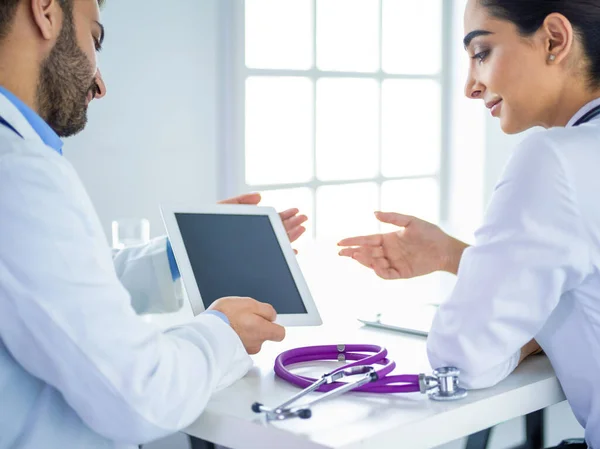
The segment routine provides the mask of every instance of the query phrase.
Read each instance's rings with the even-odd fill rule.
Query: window
[[[382,209],[410,214],[435,222],[446,219],[448,211],[448,173],[449,95],[444,94],[448,75],[443,42],[452,37],[452,4],[442,0],[233,0],[226,9],[225,53],[232,56],[222,76],[230,81],[224,92],[228,105],[223,112],[225,125],[223,146],[227,149],[224,182],[225,194],[247,191],[262,191],[264,203],[279,208],[298,207],[311,216],[310,233],[318,239],[338,239],[345,236],[377,232],[381,229],[371,212]]]

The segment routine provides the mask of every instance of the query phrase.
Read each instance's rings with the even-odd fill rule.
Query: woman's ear
[[[561,63],[570,53],[573,45],[574,37],[574,30],[569,20],[564,15],[557,13],[551,13],[545,20],[542,26],[542,30],[544,39],[544,47],[547,54],[548,63]]]

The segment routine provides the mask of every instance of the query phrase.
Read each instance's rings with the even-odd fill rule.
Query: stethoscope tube
[[[576,127],[586,123],[590,121],[599,116],[600,116],[600,105],[599,105],[590,110],[574,123],[573,126]]]
[[[387,358],[387,349],[374,345],[332,345],[328,346],[316,346],[293,349],[280,353],[275,362],[274,369],[277,376],[286,381],[302,388],[306,388],[314,384],[317,379],[294,374],[287,367],[299,363],[331,360],[344,361],[349,360],[353,361],[329,373],[333,374],[342,370],[360,366],[381,366],[375,370],[378,379],[356,388],[352,391],[384,394],[389,393],[407,393],[420,391],[419,375],[402,375],[388,376],[396,367],[395,363]],[[345,382],[332,382],[334,383],[321,385],[316,391],[323,392],[328,392],[345,385]]]

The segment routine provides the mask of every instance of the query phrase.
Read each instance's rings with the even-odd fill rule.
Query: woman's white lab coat
[[[600,384],[597,379],[600,371],[600,117],[578,127],[572,127],[575,121],[600,103],[597,99],[577,113],[565,128],[556,128],[536,133],[525,139],[516,150],[495,190],[482,227],[477,233],[475,245],[465,251],[460,263],[456,287],[448,300],[442,304],[434,320],[428,342],[429,359],[433,367],[452,365],[460,368],[462,382],[471,388],[489,387],[504,379],[518,364],[521,348],[534,337],[549,357],[577,419],[586,429],[586,439],[590,447],[600,448]]]
[[[22,138],[5,126],[0,126],[0,449],[127,448],[174,432],[193,422],[203,410],[211,394],[245,374],[251,362],[238,337],[224,321],[214,315],[200,315],[189,323],[164,332],[139,318],[132,307],[132,295],[138,309],[172,308],[176,301],[163,239],[156,240],[147,247],[129,250],[117,255],[115,265],[98,217],[76,173],[67,160],[45,145],[12,103],[0,94],[0,115],[21,134]]]

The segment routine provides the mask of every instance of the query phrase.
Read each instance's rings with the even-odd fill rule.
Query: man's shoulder
[[[65,199],[79,197],[85,191],[77,174],[72,165],[61,155],[40,141],[23,139],[14,133],[8,134],[0,130],[0,194],[3,202],[10,198],[13,202],[17,191],[21,196],[36,195],[59,195]]]

